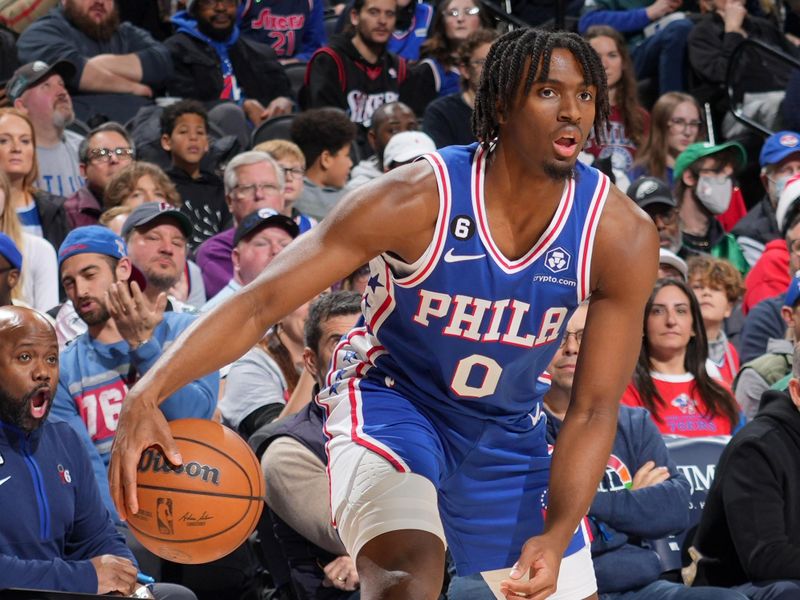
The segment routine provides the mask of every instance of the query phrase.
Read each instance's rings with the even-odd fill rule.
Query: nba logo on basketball
[[[161,497],[157,499],[157,525],[160,533],[164,534],[173,535],[174,533],[173,520],[173,508],[172,499]]]

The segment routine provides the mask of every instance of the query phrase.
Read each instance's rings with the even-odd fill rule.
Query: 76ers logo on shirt
[[[677,408],[685,415],[694,415],[698,413],[695,401],[691,397],[686,394],[680,394],[671,401],[671,404]]]
[[[571,260],[571,256],[567,251],[560,247],[558,247],[548,251],[545,257],[545,265],[552,273],[561,273],[569,267]]]

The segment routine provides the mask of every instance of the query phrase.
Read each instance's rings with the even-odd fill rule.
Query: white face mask
[[[773,183],[774,189],[774,198],[770,198],[773,200],[773,205],[777,205],[777,203],[788,181],[793,175],[785,175],[787,176],[782,176],[777,179],[768,179]]]
[[[695,192],[698,199],[708,211],[715,215],[723,214],[730,205],[733,186],[731,178],[726,176],[716,177],[700,175]]]

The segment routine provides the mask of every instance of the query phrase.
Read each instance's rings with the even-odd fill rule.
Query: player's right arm
[[[322,223],[299,238],[278,255],[257,279],[228,300],[200,318],[188,328],[129,392],[124,402],[113,447],[109,475],[112,497],[123,517],[138,510],[136,495],[136,466],[142,451],[152,445],[159,445],[175,464],[182,462],[158,405],[183,385],[236,360],[262,338],[267,328],[380,253],[393,252],[408,262],[413,262],[422,255],[432,238],[439,206],[434,175],[428,163],[420,162],[396,170],[347,196]]]

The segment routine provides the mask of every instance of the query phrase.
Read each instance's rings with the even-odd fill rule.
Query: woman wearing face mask
[[[679,217],[685,251],[691,254],[709,254],[715,257],[726,259],[744,275],[750,269],[741,249],[732,235],[726,232],[716,217],[726,212],[729,208],[734,189],[733,178],[735,171],[746,163],[746,154],[744,148],[736,142],[728,142],[717,146],[701,143],[691,144],[678,156],[674,166],[675,195],[679,205]]]

